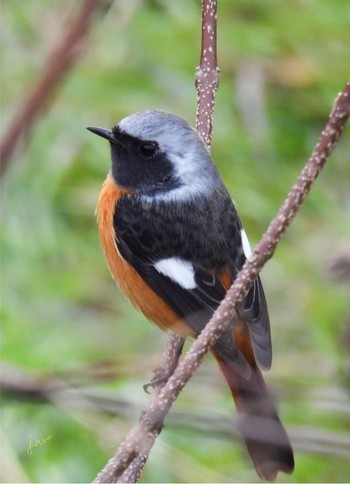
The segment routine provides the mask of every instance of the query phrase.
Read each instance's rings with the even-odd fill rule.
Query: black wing
[[[186,227],[187,217],[183,217],[179,226],[174,228],[174,213],[172,219],[165,222],[161,220],[164,213],[152,213],[148,221],[147,217],[148,211],[140,213],[140,206],[129,198],[118,203],[114,217],[114,223],[118,250],[124,259],[133,266],[147,284],[160,296],[179,317],[187,322],[196,334],[200,333],[226,294],[226,290],[219,279],[215,274],[216,270],[208,271],[195,262],[194,250],[201,251],[201,259],[206,248],[200,245],[202,237],[208,239],[210,233],[208,227],[200,239],[192,240],[191,255],[182,250],[186,244],[180,238],[187,232],[195,232],[191,226]],[[260,279],[257,278],[247,296],[239,311],[248,324],[252,338],[255,356],[262,367],[269,368],[271,361],[271,345],[268,313],[265,298]],[[183,287],[180,283],[165,275],[155,268],[155,262],[170,257],[179,257],[192,263],[195,285],[190,288]],[[212,349],[242,373],[249,374],[249,366],[237,347],[232,335],[232,326],[224,332]],[[237,258],[237,245],[241,250],[240,225],[229,235],[222,236],[231,242],[231,246],[225,241],[227,255],[223,258],[232,269],[233,279],[245,260],[242,250]],[[221,227],[229,227],[233,225],[228,219],[220,223]],[[230,260],[231,254],[234,261]]]
[[[270,369],[272,360],[272,348],[269,315],[265,296],[262,284],[259,276],[258,275],[243,303],[241,304],[239,312],[247,323],[252,338],[254,354],[259,365],[265,369]]]
[[[118,249],[123,258],[132,265],[143,279],[168,305],[181,319],[186,321],[194,332],[198,335],[207,323],[225,295],[226,292],[219,279],[202,270],[196,271],[195,275],[196,287],[193,289],[186,289],[169,277],[159,272],[152,263],[143,261],[137,254],[138,252],[137,242],[135,239],[133,244],[128,243],[118,235],[117,242]],[[225,361],[234,366],[237,371],[248,377],[250,373],[250,367],[243,356],[238,349],[233,339],[231,325],[222,335],[213,347],[214,351],[220,355]],[[210,285],[207,283],[210,278]]]

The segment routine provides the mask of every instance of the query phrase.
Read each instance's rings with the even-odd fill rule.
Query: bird
[[[128,115],[112,128],[88,127],[89,131],[107,140],[110,144],[111,168],[101,190],[96,210],[100,240],[110,272],[120,289],[145,316],[163,330],[171,330],[185,337],[197,338],[221,302],[251,252],[248,240],[231,197],[205,143],[195,129],[179,116],[160,110],[147,110]],[[290,474],[294,471],[293,450],[286,431],[279,418],[261,371],[270,369],[272,358],[271,330],[267,304],[261,280],[258,275],[232,321],[211,349],[232,394],[238,414],[238,426],[259,477],[264,480],[275,481],[279,471]]]

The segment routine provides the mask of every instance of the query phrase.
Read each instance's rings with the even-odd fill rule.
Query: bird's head
[[[160,110],[150,110],[133,114],[123,119],[112,129],[89,127],[90,131],[110,141],[112,164],[112,175],[117,184],[122,187],[142,194],[162,197],[175,193],[184,197],[190,193],[199,193],[210,189],[218,177],[216,169],[202,140],[196,131],[182,118]]]

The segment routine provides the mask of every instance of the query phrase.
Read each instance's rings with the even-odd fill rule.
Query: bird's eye
[[[143,156],[149,158],[154,157],[157,153],[157,147],[156,143],[150,142],[146,142],[140,145],[140,151]]]

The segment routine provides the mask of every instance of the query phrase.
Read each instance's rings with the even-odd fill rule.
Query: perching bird
[[[109,268],[120,288],[132,302],[149,319],[163,329],[170,329],[184,336],[196,337],[207,323],[223,298],[250,253],[249,244],[234,205],[218,171],[198,133],[180,117],[158,110],[149,110],[126,117],[112,129],[90,127],[89,130],[110,142],[112,166],[100,194],[97,210],[100,237]],[[292,473],[294,466],[293,450],[266,388],[260,368],[270,369],[272,355],[269,317],[263,287],[258,276],[240,308],[236,318],[213,346],[212,351],[229,386],[239,413],[239,427],[259,476],[263,479],[274,480],[279,472]]]

